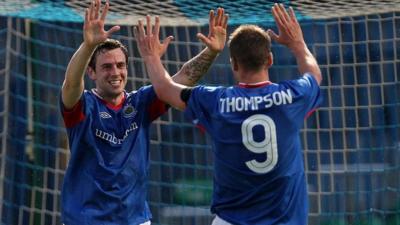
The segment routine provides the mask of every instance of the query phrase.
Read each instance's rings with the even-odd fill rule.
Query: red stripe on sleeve
[[[82,101],[78,101],[76,105],[71,109],[68,110],[64,108],[62,113],[65,125],[67,128],[71,128],[73,127],[85,119],[85,114],[84,116],[83,110]]]
[[[152,121],[156,119],[166,112],[167,111],[169,107],[163,102],[157,98],[150,104],[150,105],[148,109],[150,121]]]
[[[201,132],[200,133],[204,135],[206,133],[206,129],[203,125],[199,124],[196,124],[197,129]]]
[[[316,110],[317,109],[313,109],[307,113],[305,117],[305,119],[306,119],[312,115]]]

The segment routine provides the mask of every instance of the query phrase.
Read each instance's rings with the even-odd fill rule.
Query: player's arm
[[[288,14],[283,4],[275,4],[272,8],[272,13],[274,17],[279,33],[278,35],[271,30],[268,30],[270,37],[277,42],[288,47],[291,50],[295,57],[298,65],[298,68],[301,74],[310,73],[316,80],[320,84],[322,80],[321,72],[318,64],[315,58],[310,51],[305,43],[303,35],[302,30],[297,20],[293,9],[290,6]]]
[[[106,32],[104,29],[104,23],[109,8],[109,4],[108,0],[103,8],[101,6],[101,0],[94,0],[85,12],[85,16],[83,30],[84,41],[73,55],[67,67],[64,81],[62,87],[62,102],[67,109],[71,108],[79,101],[84,89],[84,75],[90,59],[97,45],[106,40],[115,31],[119,30],[119,26],[115,26]]]
[[[160,22],[158,17],[156,17],[155,26],[153,30],[151,23],[150,16],[146,16],[147,22],[146,31],[141,20],[138,21],[138,26],[134,28],[134,32],[140,53],[145,63],[149,77],[159,98],[163,101],[178,109],[183,110],[186,106],[180,97],[182,90],[189,86],[194,85],[208,69],[219,52],[223,50],[226,40],[226,29],[228,16],[224,14],[224,10],[220,7],[217,11],[217,16],[215,17],[213,11],[210,11],[210,31],[207,37],[201,34],[197,35],[200,40],[206,44],[207,48],[201,52],[198,56],[186,63],[184,67],[175,75],[171,77],[162,65],[160,58],[165,50],[159,42],[159,34]]]
[[[173,107],[182,111],[186,108],[186,104],[181,98],[181,94],[182,90],[189,87],[175,82],[169,74],[164,68],[159,57],[152,55],[147,55],[142,57],[144,60],[147,70],[147,72],[157,95],[160,100],[172,106]]]
[[[178,83],[190,86],[194,86],[208,70],[211,66],[214,60],[218,55],[224,48],[226,40],[226,33],[228,17],[225,13],[223,8],[218,8],[215,15],[214,10],[210,10],[209,15],[209,30],[208,37],[198,32],[197,36],[207,47],[196,56],[184,64],[182,68],[173,76],[173,80]],[[156,30],[159,25],[156,18]]]
[[[179,94],[186,86],[176,83],[165,69],[161,62],[160,58],[168,45],[169,41],[165,42],[165,40],[162,45],[159,40],[159,29],[160,25],[159,17],[156,17],[155,26],[153,31],[150,15],[146,17],[147,22],[146,31],[145,29],[142,20],[138,20],[138,26],[134,28],[134,34],[140,54],[143,59],[146,66],[147,72],[157,95],[160,99],[165,102],[178,109],[182,110],[185,108],[185,104],[179,99]]]

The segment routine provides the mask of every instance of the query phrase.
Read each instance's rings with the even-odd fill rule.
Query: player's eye
[[[103,64],[102,67],[102,69],[107,70],[113,69],[112,68],[112,64]]]
[[[126,68],[126,63],[122,62],[117,64],[117,68],[122,69]]]

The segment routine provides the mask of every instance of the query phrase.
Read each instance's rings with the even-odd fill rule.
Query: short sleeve
[[[207,129],[210,125],[211,117],[217,114],[216,110],[218,109],[218,102],[222,87],[217,87],[197,86],[192,89],[191,94],[184,113],[187,118],[197,125],[201,125]]]
[[[307,73],[300,78],[295,80],[288,81],[287,85],[288,84],[295,94],[297,96],[301,96],[306,106],[307,106],[306,111],[307,113],[314,110],[321,104],[323,99],[322,96],[321,92],[320,87],[315,79],[311,74]]]

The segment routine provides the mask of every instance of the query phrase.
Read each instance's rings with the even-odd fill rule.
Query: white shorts
[[[233,225],[227,222],[221,218],[217,216],[216,216],[213,221],[212,224],[213,225]]]

